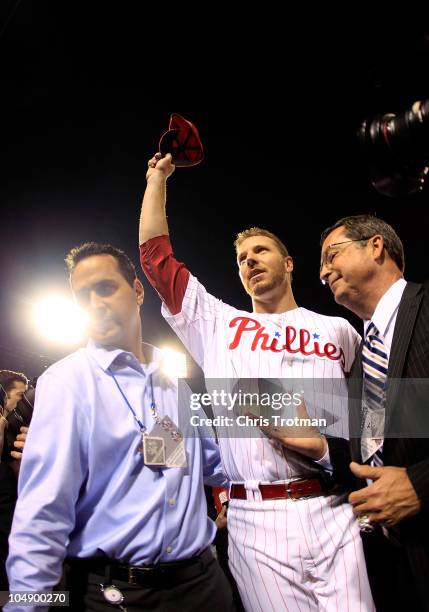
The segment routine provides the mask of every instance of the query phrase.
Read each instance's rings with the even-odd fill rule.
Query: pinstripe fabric
[[[313,462],[263,437],[250,439],[233,433],[219,438],[222,460],[226,472],[232,481],[243,482],[249,495],[255,495],[253,501],[231,500],[228,513],[230,567],[239,588],[243,604],[248,612],[274,612],[278,610],[327,612],[344,610],[348,612],[368,612],[374,610],[358,527],[349,505],[331,497],[279,502],[262,501],[258,496],[257,483],[285,480],[313,472],[316,467]],[[306,408],[338,413],[335,425],[337,435],[344,436],[341,401],[336,407],[349,359],[357,346],[358,336],[344,320],[323,316],[301,308],[273,315],[242,312],[211,296],[191,274],[180,314],[172,316],[163,305],[163,315],[204,370],[207,386],[210,390],[210,378],[223,378],[226,385],[240,378],[240,385],[253,384],[261,377],[269,378],[284,377],[301,384],[302,379],[320,378],[335,382],[339,392],[337,400],[332,393],[332,386],[326,385],[323,403],[317,405],[306,394]],[[321,329],[324,336],[344,349],[345,364],[303,353],[280,350],[275,341],[272,351],[253,345],[253,334],[244,334],[237,349],[230,349],[237,330],[230,323],[240,317],[250,317],[254,326],[261,324],[265,329],[280,333],[289,325],[297,329]]]
[[[329,496],[308,499],[304,505],[291,500],[276,500],[261,502],[256,490],[254,501],[231,500],[228,512],[229,548],[229,561],[232,572],[237,582],[245,609],[249,612],[374,612],[362,550],[361,538],[356,522],[349,512],[346,504],[339,504],[335,497]]]
[[[248,500],[231,500],[228,515],[230,565],[247,612],[301,611],[306,612],[368,612],[374,610],[359,531],[351,509],[345,498],[326,496],[295,501],[261,499],[257,483],[282,481],[306,474],[320,474],[321,466],[262,435],[247,438],[234,427],[219,438],[222,461],[230,480],[245,484]],[[189,274],[185,295],[178,301],[174,271],[178,267],[168,262],[172,249],[157,254],[154,238],[151,242],[151,256],[160,259],[159,267],[144,265],[152,276],[151,281],[164,300],[163,315],[203,370],[209,392],[212,379],[222,378],[227,391],[236,390],[237,381],[246,392],[258,392],[260,379],[287,379],[287,388],[301,390],[305,379],[312,383],[306,391],[306,407],[310,414],[332,415],[332,435],[347,437],[347,404],[341,391],[346,391],[345,375],[354,359],[359,342],[359,334],[343,319],[323,316],[303,308],[273,314],[251,313],[238,310],[211,296],[196,278]],[[163,287],[155,277],[161,268],[172,270],[170,281]],[[217,406],[214,414],[223,414],[224,406]],[[320,394],[314,379],[323,382]]]

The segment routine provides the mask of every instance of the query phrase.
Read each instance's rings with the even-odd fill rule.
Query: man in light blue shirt
[[[124,253],[108,245],[89,243],[72,250],[66,258],[73,292],[77,301],[89,316],[89,344],[49,368],[38,381],[34,414],[23,458],[19,483],[19,494],[10,541],[10,553],[7,564],[11,591],[49,592],[59,582],[65,557],[70,558],[72,584],[79,584],[80,593],[70,586],[71,606],[81,610],[110,610],[113,603],[127,610],[206,610],[233,609],[229,585],[211,554],[209,546],[215,535],[215,525],[208,519],[203,484],[225,486],[217,445],[211,437],[201,437],[197,431],[183,439],[174,427],[179,422],[177,382],[162,372],[162,352],[142,341],[140,310],[144,297],[143,285],[136,277],[134,266]],[[165,435],[172,435],[175,445],[184,444],[184,451],[176,460],[181,467],[168,467],[168,448],[174,443],[154,434],[146,455],[142,455],[142,441],[168,414],[174,426]],[[20,610],[19,604],[9,604],[7,610]],[[149,448],[161,451],[157,456],[149,454]]]

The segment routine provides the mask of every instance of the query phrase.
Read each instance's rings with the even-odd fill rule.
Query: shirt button
[[[166,549],[167,554],[168,553],[171,553],[173,549],[172,546],[168,546]]]
[[[169,507],[170,506],[172,507],[175,506],[175,502],[176,503],[174,499],[172,499],[172,498],[168,500]]]

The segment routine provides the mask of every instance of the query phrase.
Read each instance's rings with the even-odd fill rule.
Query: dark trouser
[[[419,612],[429,612],[429,601],[427,597],[429,577],[423,563],[420,569],[412,569],[405,547],[396,545],[387,539],[379,529],[375,533],[362,535],[368,575],[377,612],[392,612],[396,611]],[[426,584],[426,593],[422,584]]]
[[[170,612],[235,612],[230,585],[218,564],[213,558],[202,570],[199,574],[178,584],[173,575],[169,578],[168,571],[165,575],[165,584],[158,585],[154,588],[148,586],[132,585],[127,581],[108,577],[108,571],[92,571],[87,565],[84,572],[78,563],[73,563],[66,573],[66,589],[70,591],[70,605],[72,610],[87,612],[104,612],[121,609],[118,605],[113,605],[106,602],[100,585],[114,584],[124,597],[121,607],[129,612],[145,611]]]
[[[231,586],[232,590],[235,607],[238,612],[243,612],[244,608],[241,599],[236,582],[229,568],[228,545],[228,532],[226,528],[221,530],[218,530],[214,541],[216,548],[218,563],[225,574]]]

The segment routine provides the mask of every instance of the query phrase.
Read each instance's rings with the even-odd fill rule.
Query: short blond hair
[[[234,242],[234,247],[237,253],[238,252],[238,248],[242,242],[248,238],[255,236],[264,236],[268,237],[273,240],[280,252],[284,257],[290,257],[287,249],[283,242],[273,233],[265,229],[257,227],[252,227],[250,228],[238,233],[236,238]]]

